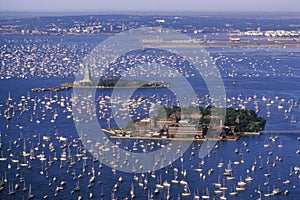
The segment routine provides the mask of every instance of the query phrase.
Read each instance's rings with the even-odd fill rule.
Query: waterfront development
[[[298,16],[279,19],[277,15],[265,17],[195,16],[161,16],[117,15],[46,17],[26,19],[1,19],[0,80],[0,199],[268,199],[298,199],[300,184],[300,65]],[[151,26],[171,29],[186,35],[189,39],[151,40],[138,40],[142,48],[123,55],[117,55],[117,59],[97,70],[84,61],[98,44],[115,35],[141,26]],[[224,99],[226,106],[220,107],[205,78],[216,75],[210,69],[199,75],[187,58],[155,48],[195,48],[198,44],[209,53],[209,58],[196,57],[205,66],[211,62],[219,71],[226,93]],[[180,73],[197,94],[184,93],[181,98],[179,92],[189,91],[183,81],[177,77]],[[100,125],[96,128],[92,125],[95,120]],[[79,129],[84,124],[88,129]],[[277,29],[271,29],[275,23]],[[98,133],[95,137],[90,132]]]

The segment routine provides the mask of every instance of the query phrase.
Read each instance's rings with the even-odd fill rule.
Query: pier
[[[221,137],[213,137],[215,138],[203,137],[198,138],[190,137],[171,138],[169,137],[158,137],[140,136],[130,136],[132,135],[123,136],[113,135],[116,133],[113,131],[117,129],[102,129],[102,131],[111,135],[110,138],[115,139],[122,139],[141,140],[157,140],[176,141],[237,141],[240,135],[235,135],[237,136],[223,138]]]
[[[157,140],[174,141],[202,141],[200,142],[209,141],[238,141],[236,140],[240,137],[226,138],[172,138],[154,137],[150,137],[134,136],[130,137],[114,136],[110,136],[110,138],[115,139],[123,139],[140,140]]]
[[[246,39],[238,41],[218,40],[210,40],[206,41],[200,40],[179,40],[175,41],[171,40],[167,41],[162,41],[164,40],[159,41],[153,40],[155,41],[141,41],[143,48],[172,48],[170,49],[177,48],[199,48],[200,46],[204,48],[248,48],[246,49],[253,48],[299,48],[300,46],[300,41],[299,39],[291,40],[281,40],[279,41],[275,39],[273,40],[263,39],[265,40],[257,40]]]

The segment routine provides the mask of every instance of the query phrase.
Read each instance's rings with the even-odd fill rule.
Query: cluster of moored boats
[[[300,168],[298,163],[292,163],[289,174],[282,174],[280,166],[284,166],[284,158],[280,156],[281,150],[285,148],[280,136],[266,136],[264,142],[252,143],[250,147],[246,140],[236,141],[242,145],[236,145],[237,148],[232,151],[228,162],[222,159],[211,167],[206,164],[218,153],[221,144],[216,144],[205,160],[195,156],[202,143],[193,143],[190,149],[190,155],[186,154],[177,149],[177,153],[181,154],[180,158],[174,163],[170,162],[168,166],[158,171],[148,171],[141,174],[134,170],[132,175],[125,174],[121,175],[112,165],[134,165],[138,160],[134,163],[126,162],[120,164],[118,160],[118,148],[126,144],[129,158],[132,151],[143,152],[151,151],[151,147],[155,146],[164,147],[163,143],[145,140],[137,140],[131,144],[123,140],[117,140],[114,146],[110,147],[105,144],[96,143],[94,150],[89,153],[80,142],[89,138],[86,134],[79,137],[66,137],[56,133],[46,135],[36,134],[26,137],[22,134],[13,141],[9,141],[7,148],[1,148],[0,162],[2,167],[0,177],[0,191],[3,196],[16,196],[20,195],[29,199],[34,198],[39,187],[37,182],[42,181],[41,185],[48,185],[49,189],[40,191],[38,199],[58,197],[64,190],[69,190],[70,198],[84,199],[80,191],[89,191],[86,195],[90,198],[96,197],[118,199],[119,195],[125,196],[118,188],[125,188],[129,190],[127,198],[131,199],[138,198],[137,191],[140,195],[142,190],[147,192],[148,199],[168,199],[189,197],[196,199],[210,199],[217,198],[225,200],[231,196],[242,195],[256,184],[258,188],[251,192],[251,196],[269,197],[283,194],[287,195],[297,189],[297,182],[300,178]],[[110,172],[107,168],[103,168],[102,162],[109,162],[101,154],[107,151],[114,151],[113,158],[110,162],[112,168]],[[250,157],[251,147],[263,149],[263,152]],[[298,160],[300,155],[299,145],[293,156]],[[35,182],[28,176],[29,172],[38,176]],[[6,133],[1,133],[1,145],[3,137],[6,142],[9,137]],[[207,188],[200,192],[201,185]],[[161,153],[161,159],[168,159]],[[240,169],[246,169],[246,173],[242,173]],[[130,188],[125,185],[131,181]],[[138,151],[138,149],[147,149],[147,151]],[[190,163],[199,163],[198,167]],[[108,179],[107,175],[115,177]],[[255,174],[262,174],[261,178]],[[191,174],[197,178],[191,178]],[[106,188],[110,185],[112,189]],[[153,164],[158,163],[157,159]],[[107,193],[108,189],[111,193]]]
[[[247,141],[237,141],[236,149],[230,153],[231,159],[222,159],[213,165],[207,165],[220,150],[218,145],[214,146],[213,153],[208,152],[207,158],[201,159],[196,156],[202,143],[194,142],[188,153],[182,152],[180,148],[172,149],[180,158],[175,163],[161,152],[160,157],[153,161],[153,169],[165,161],[169,164],[160,171],[151,170],[141,173],[137,173],[145,167],[137,158],[133,158],[133,152],[146,153],[166,146],[166,142],[160,141],[138,140],[131,142],[124,140],[116,140],[113,146],[109,146],[108,138],[104,143],[91,140],[87,133],[68,133],[72,128],[64,130],[64,125],[83,122],[87,123],[96,118],[106,127],[110,128],[112,119],[144,119],[158,106],[179,106],[183,103],[203,106],[214,105],[216,100],[207,95],[197,98],[185,96],[182,102],[178,102],[173,95],[166,93],[160,94],[124,96],[121,91],[111,96],[104,91],[94,99],[92,95],[76,94],[71,98],[68,92],[53,88],[46,91],[42,88],[36,88],[40,93],[29,92],[19,98],[10,95],[6,98],[0,101],[0,122],[6,126],[1,126],[0,139],[0,195],[5,196],[43,199],[58,197],[74,199],[99,198],[105,199],[132,198],[139,199],[139,195],[147,194],[148,199],[171,199],[178,198],[211,199],[215,198],[224,199],[245,193],[261,198],[285,194],[297,190],[300,169],[298,163],[288,163],[290,168],[289,174],[281,174],[280,170],[285,158],[280,155],[280,150],[286,148],[279,136],[266,137],[264,144],[259,142]],[[23,39],[21,43],[14,41],[1,47],[1,59],[6,67],[1,69],[0,79],[40,77],[56,77],[68,76],[78,70],[75,66],[82,66],[81,60],[91,49],[89,45],[76,46],[78,45],[43,44],[37,39]],[[95,76],[111,75],[116,76],[130,71],[132,77],[177,77],[181,72],[187,79],[196,76],[190,65],[172,54],[161,54],[155,57],[150,54],[141,55],[135,53],[127,58],[121,57],[119,61],[123,67],[119,70],[110,70],[117,68],[120,64],[114,63],[99,71],[91,70]],[[296,115],[299,111],[299,99],[275,96],[275,97],[252,95],[246,96],[238,95],[224,99],[229,106],[241,109],[252,108],[261,115],[269,117],[274,113],[293,124],[297,123]],[[293,69],[286,65],[280,70],[267,60],[259,65],[257,60],[252,62],[252,58],[233,59],[220,55],[212,61],[221,65],[220,70],[227,77],[248,76],[246,77],[271,76],[293,76]],[[120,158],[119,148],[123,148],[129,152],[125,155],[134,159],[135,163],[130,163],[127,158]],[[133,175],[123,174],[116,170],[126,166],[132,167]],[[246,61],[251,70],[241,71],[238,65]],[[262,154],[247,156],[256,148],[264,149]],[[296,152],[291,152],[299,161],[300,148],[296,146]],[[112,152],[112,158],[103,157],[104,152]],[[145,69],[150,61],[152,69],[151,73]],[[82,141],[91,146],[88,152]],[[176,70],[164,66],[181,67]],[[39,189],[40,185],[46,186],[46,190]],[[112,168],[103,167],[103,162]],[[141,67],[130,69],[137,64]],[[43,60],[41,69],[39,58]],[[92,105],[96,101],[96,110]],[[253,185],[259,186],[253,191]],[[73,112],[80,113],[74,116]],[[200,163],[197,168],[195,163]]]
[[[64,77],[73,76],[79,69],[83,67],[82,61],[92,50],[94,44],[76,43],[63,43],[60,41],[49,41],[49,39],[31,38],[32,39],[22,38],[16,39],[6,39],[6,44],[2,45],[0,49],[0,57],[2,61],[2,65],[0,79],[8,79],[16,77],[20,78],[43,77],[47,78],[52,77]],[[184,60],[175,54],[146,52],[143,54],[139,52],[127,56],[127,57],[122,56],[115,62],[108,66],[103,63],[97,63],[102,68],[96,69],[91,69],[92,73],[94,77],[112,77],[119,76],[125,72],[128,73],[130,70],[130,75],[134,77],[146,76],[155,77],[175,77],[180,73],[187,78],[196,76],[196,72],[192,70],[191,64],[187,64]],[[293,67],[281,62],[279,59],[265,59],[263,56],[261,60],[255,57],[241,55],[237,57],[236,55],[232,56],[217,54],[212,54],[214,57],[212,63],[216,63],[223,77],[268,77],[273,76],[290,77],[294,76]],[[205,54],[203,58],[197,57],[193,60],[200,63],[205,66],[210,58]],[[202,74],[202,76],[212,75],[208,68],[207,74]],[[147,69],[144,65],[151,66],[151,70]],[[111,54],[117,54],[115,51]],[[112,69],[120,69],[118,70],[110,70]],[[111,55],[105,55],[108,57]]]
[[[22,78],[26,79],[34,77],[46,78],[53,77],[65,77],[75,73],[78,68],[74,66],[79,66],[83,57],[90,52],[93,47],[92,45],[73,43],[62,43],[61,41],[57,41],[45,38],[17,38],[12,39],[6,38],[6,43],[0,47],[1,71],[0,79]]]

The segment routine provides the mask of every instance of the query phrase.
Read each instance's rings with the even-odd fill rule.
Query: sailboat
[[[15,194],[16,190],[15,192],[13,183],[10,184],[9,182],[9,193],[7,194],[11,195]]]
[[[237,195],[238,192],[236,190],[234,186],[233,189],[230,193],[229,192],[230,196],[234,196]]]
[[[222,161],[222,159],[221,159],[217,166],[218,168],[222,168],[224,164]]]
[[[77,181],[76,184],[75,191],[80,191],[79,181]]]
[[[33,196],[31,189],[31,183],[29,186],[28,199],[30,199],[34,198],[34,194]]]
[[[166,188],[169,188],[170,187],[170,183],[166,180],[163,182],[163,186]]]
[[[267,197],[271,196],[273,194],[270,193],[269,186],[268,187],[268,193],[265,193],[264,196]]]
[[[144,185],[142,177],[140,179],[139,177],[138,184],[140,187],[144,187]]]
[[[26,185],[25,184],[25,180],[23,183],[23,192],[27,191]]]
[[[155,188],[163,189],[164,187],[162,184],[162,177],[160,173],[160,176],[159,183],[155,185],[157,187]]]
[[[171,199],[170,192],[170,188],[168,187],[166,199],[169,200]]]
[[[103,197],[104,197],[105,193],[104,192],[103,187],[102,187],[100,196]]]
[[[226,167],[224,174],[223,172],[223,176],[229,176],[229,178],[232,174],[231,162],[230,159],[227,167],[227,169]]]
[[[266,181],[264,183],[265,186],[269,185],[269,179],[270,178],[266,177]]]
[[[241,175],[240,177],[240,181],[236,184],[239,186],[244,187],[246,184],[247,183],[243,181]]]
[[[6,161],[7,159],[8,158],[3,156],[3,151],[1,151],[1,154],[0,161]]]
[[[223,191],[228,189],[225,185],[225,179],[223,179],[223,185],[220,187],[221,188],[219,189]]]
[[[291,166],[290,169],[289,177],[290,176],[294,175],[293,174],[293,171]]]
[[[225,195],[225,191],[223,189],[223,193],[221,197],[220,195],[220,200],[226,200],[227,199]]]
[[[217,187],[221,187],[222,185],[220,182],[220,174],[218,177],[218,182],[217,183],[213,183],[214,186]]]
[[[4,112],[4,115],[7,121],[8,121],[11,119],[10,108],[11,110],[10,104],[9,106],[7,102],[7,107]]]
[[[178,179],[178,169],[176,168],[174,168],[174,179],[170,181],[173,183],[178,183],[179,182]]]
[[[191,195],[190,189],[189,188],[187,183],[185,186],[184,184],[184,190],[182,194],[183,197],[186,197]]]
[[[28,167],[28,162],[25,156],[23,158],[23,162],[21,163],[20,164],[21,167]]]
[[[278,195],[282,192],[277,188],[276,189],[274,185],[274,188],[272,192],[272,195]]]
[[[250,176],[248,174],[247,177],[245,179],[246,182],[250,182],[254,179]]]
[[[26,141],[24,138],[23,150],[22,154],[25,158],[26,157],[30,155],[30,153],[27,153],[26,150]]]
[[[291,123],[296,123],[297,122],[294,116],[291,116],[290,124]]]
[[[261,163],[260,161],[259,169],[263,169],[263,159],[261,157]]]
[[[9,146],[7,150],[7,151],[11,151],[12,150],[11,143],[11,139],[9,142]]]
[[[210,197],[209,192],[207,187],[206,189],[206,193],[201,196],[202,199],[210,199]]]
[[[288,185],[292,182],[288,179],[287,180],[283,182],[283,184]]]
[[[195,191],[194,194],[194,200],[199,200],[200,198],[198,191],[198,188],[196,193]]]
[[[134,199],[135,197],[134,190],[134,186],[132,182],[131,187],[130,193],[131,199]]]
[[[268,138],[269,137],[266,137],[264,143],[264,147],[267,148],[271,145],[270,144]]]
[[[149,189],[148,191],[148,200],[154,200],[154,197],[151,191]]]
[[[235,189],[237,190],[235,191],[244,191],[245,189],[245,187],[239,186],[238,185]]]
[[[264,174],[265,177],[269,177],[270,175],[270,171],[269,166],[268,164],[268,169],[267,173]]]

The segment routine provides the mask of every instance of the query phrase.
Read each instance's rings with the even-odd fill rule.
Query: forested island
[[[134,80],[125,79],[113,78],[104,78],[106,79],[101,79],[98,81],[91,80],[87,81],[79,81],[72,83],[68,83],[62,84],[62,86],[75,87],[86,87],[91,88],[89,87],[102,88],[162,88],[169,87],[169,84],[161,81],[160,82],[156,81],[152,81],[148,82],[147,81],[134,79]]]
[[[242,109],[230,108],[226,108],[226,114],[225,119],[224,126],[231,127],[235,127],[234,132],[258,132],[263,130],[267,121],[262,117],[258,117],[256,112],[253,110]],[[172,116],[176,116],[176,122],[179,122],[181,119],[181,113],[184,113],[184,118],[189,120],[190,124],[204,124],[208,125],[211,121],[211,118],[218,119],[220,116],[212,116],[212,110],[215,109],[214,113],[217,114],[222,112],[222,109],[211,106],[208,106],[204,108],[200,106],[199,109],[192,106],[185,108],[183,108],[176,106],[172,108],[163,107],[164,111],[160,110],[156,112],[165,112],[168,117]],[[199,113],[195,113],[195,111],[199,111]]]

